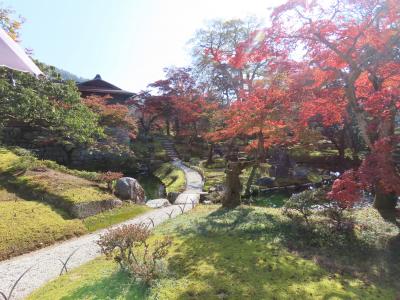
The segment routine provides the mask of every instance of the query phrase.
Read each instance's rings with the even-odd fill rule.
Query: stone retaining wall
[[[70,209],[70,213],[75,217],[80,219],[95,215],[104,211],[120,206],[121,202],[119,200],[113,199],[108,199],[110,200],[94,201],[81,203],[72,205]]]

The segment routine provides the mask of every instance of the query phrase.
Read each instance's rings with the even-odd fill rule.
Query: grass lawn
[[[62,240],[85,233],[86,229],[80,220],[73,220],[66,218],[62,212],[46,204],[34,201],[12,200],[8,201],[0,201],[0,235],[1,239],[0,248],[0,260],[28,252],[54,243],[55,241]],[[5,193],[2,192],[1,198],[4,199]]]
[[[61,208],[69,207],[67,205],[85,202],[105,200],[115,198],[112,194],[108,193],[104,187],[93,181],[86,179],[90,176],[94,177],[93,172],[83,172],[71,170],[68,172],[64,172],[67,168],[60,166],[53,162],[39,160],[28,154],[22,155],[17,155],[9,150],[0,147],[0,175],[2,178],[1,186],[20,194],[27,194],[41,199],[46,200]],[[49,166],[55,167],[51,169]]]
[[[72,271],[66,276],[59,277],[58,280],[39,290],[26,299],[54,300],[59,299],[69,300],[76,299],[106,299],[119,300],[123,299],[138,300],[145,299],[147,290],[134,283],[124,272],[118,272],[117,268],[113,261],[100,258],[92,261]]]
[[[204,183],[204,191],[208,191],[210,187],[216,187],[214,186],[220,185],[224,183],[226,174],[225,173],[225,164],[223,159],[215,159],[214,163],[212,164],[206,165],[205,161],[201,161],[198,166],[200,169],[205,182]]]
[[[261,195],[250,198],[251,204],[253,204],[257,206],[268,207],[274,207],[278,208],[283,206],[285,203],[290,197],[290,193],[283,191],[281,192],[275,192],[263,195]]]
[[[148,211],[153,210],[145,205],[129,205],[127,204],[121,207],[113,209],[84,219],[83,222],[88,231],[92,232],[101,229],[106,228],[112,225],[120,223],[124,221],[135,217]]]
[[[204,190],[208,192],[209,188],[224,184],[226,175],[225,170],[225,160],[222,158],[216,158],[212,164],[207,165],[205,160],[200,162],[196,167],[200,168],[201,173],[205,179]],[[265,163],[256,169],[253,180],[261,177],[268,176],[268,171],[271,165]],[[240,180],[245,187],[248,180],[252,170],[251,166],[244,169],[240,176]]]
[[[42,194],[44,198],[55,199],[57,204],[59,203],[61,207],[65,204],[76,204],[84,202],[100,201],[114,198],[114,196],[108,192],[107,192],[105,188],[91,181],[71,175],[49,169],[45,169],[39,171],[29,170],[22,176],[15,177],[15,185],[28,189],[38,194]]]
[[[169,274],[147,290],[130,280],[128,276],[118,270],[113,262],[102,258],[89,263],[51,282],[35,292],[27,299],[183,299],[396,299],[399,288],[398,278],[400,261],[399,230],[395,225],[386,222],[372,210],[363,210],[356,214],[358,222],[354,235],[349,236],[322,230],[317,221],[312,229],[307,229],[283,216],[280,209],[243,206],[231,211],[221,210],[214,206],[199,206],[193,211],[167,222],[155,230],[155,236],[168,234],[173,236],[173,246],[168,256]]]
[[[166,187],[166,191],[167,193],[172,192],[181,192],[185,189],[186,183],[185,176],[184,172],[180,169],[176,167],[171,163],[170,162],[166,162],[161,165],[154,173],[154,175],[160,179],[165,186]]]

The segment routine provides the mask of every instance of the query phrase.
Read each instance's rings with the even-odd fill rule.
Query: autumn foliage
[[[357,203],[360,198],[360,185],[357,179],[357,174],[353,170],[349,170],[344,173],[340,178],[335,180],[333,184],[331,192],[327,193],[329,198],[336,201],[339,207],[343,209],[348,208],[352,208],[356,202]]]
[[[337,148],[341,160],[345,160],[345,149],[351,150],[354,160],[353,169],[345,172],[334,183],[329,197],[340,202],[342,207],[352,207],[360,197],[361,189],[375,193],[375,207],[380,208],[395,208],[397,201],[395,195],[400,195],[400,179],[398,165],[393,155],[399,142],[396,119],[400,106],[400,7],[395,0],[341,0],[329,2],[300,0],[291,0],[275,8],[271,15],[271,26],[266,28],[255,27],[249,31],[240,21],[216,22],[214,31],[200,30],[195,50],[197,77],[192,77],[190,68],[169,68],[164,79],[150,85],[159,91],[149,103],[148,111],[159,111],[158,116],[165,120],[168,130],[173,123],[175,134],[201,136],[211,143],[228,142],[231,148],[237,138],[241,140],[249,156],[263,160],[269,148],[279,146],[285,147],[295,144],[317,143],[320,139],[327,139]]]
[[[108,171],[103,173],[102,173],[98,176],[97,180],[101,182],[105,182],[107,185],[107,189],[111,192],[113,192],[113,184],[115,180],[117,180],[123,176],[123,174],[119,172],[114,172]]]
[[[101,125],[111,128],[122,128],[127,130],[131,139],[135,139],[137,132],[137,123],[135,118],[130,114],[129,109],[126,105],[118,104],[111,104],[107,101],[112,97],[108,96],[103,97],[92,95],[84,98],[84,103],[96,113],[101,117],[99,121]]]

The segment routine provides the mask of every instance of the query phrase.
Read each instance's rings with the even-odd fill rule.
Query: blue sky
[[[46,63],[51,64],[83,77],[92,78],[99,73],[104,79],[122,88],[135,92],[146,88],[147,84],[163,77],[162,68],[170,66],[184,66],[190,63],[187,42],[198,28],[202,27],[208,19],[242,17],[249,15],[256,15],[260,17],[267,17],[269,13],[268,8],[277,4],[280,0],[244,0],[238,1],[226,0],[117,0],[1,0],[4,6],[12,8],[26,19],[21,32],[22,46],[33,50],[34,57]]]

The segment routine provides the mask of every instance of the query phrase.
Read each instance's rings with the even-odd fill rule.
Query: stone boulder
[[[120,198],[124,200],[130,200],[137,204],[143,204],[145,201],[145,194],[144,190],[136,179],[129,177],[123,177],[119,179],[118,179],[116,184],[115,191],[116,195]]]
[[[292,175],[293,177],[298,178],[307,178],[310,172],[310,168],[304,166],[296,165],[293,168]]]
[[[159,198],[161,199],[156,199],[150,200],[146,202],[146,205],[152,208],[159,208],[169,206],[171,205],[169,201],[168,200],[164,198]]]

